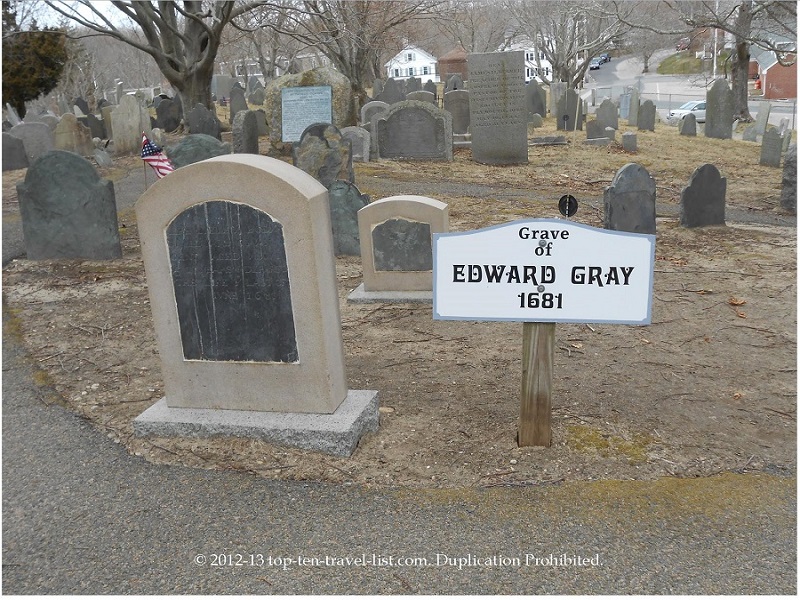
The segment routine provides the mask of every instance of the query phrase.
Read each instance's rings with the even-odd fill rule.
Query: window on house
[[[406,55],[406,58],[407,62],[410,62],[414,60],[414,53],[410,52],[409,51]]]
[[[399,68],[395,68],[394,71],[394,77],[400,77],[400,70]]]
[[[409,67],[407,70],[407,76],[414,76],[415,74],[415,70],[413,67]]]
[[[423,66],[422,69],[422,74],[424,75],[428,75],[430,74],[428,66]]]

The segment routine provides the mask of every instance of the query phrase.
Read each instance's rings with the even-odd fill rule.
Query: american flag
[[[161,178],[173,171],[174,168],[168,157],[162,153],[162,149],[148,139],[143,131],[141,158],[153,168],[158,178]]]

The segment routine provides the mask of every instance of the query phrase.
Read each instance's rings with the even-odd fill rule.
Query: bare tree
[[[481,53],[497,51],[507,46],[512,36],[509,35],[509,20],[503,10],[499,10],[496,2],[489,0],[479,0],[472,2],[465,2],[457,0],[450,0],[439,8],[436,20],[437,29],[440,35],[444,35],[451,46],[456,45],[462,47],[468,52]]]
[[[152,56],[167,81],[181,94],[185,112],[198,103],[211,107],[210,85],[216,56],[222,37],[222,32],[232,19],[265,3],[255,0],[236,2],[203,2],[199,0],[169,1],[117,1],[100,3],[84,0],[70,2],[63,0],[44,0],[46,4],[53,10],[81,26],[126,43]],[[128,30],[121,28],[108,12],[113,7],[119,15],[126,17],[140,29],[143,39],[130,34]]]

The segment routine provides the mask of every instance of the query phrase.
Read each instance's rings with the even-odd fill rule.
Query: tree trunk
[[[731,82],[734,101],[734,113],[731,118],[750,123],[753,120],[748,107],[748,77],[750,56],[749,51],[750,45],[747,40],[752,28],[752,0],[746,0],[739,5],[735,22],[735,49],[731,66]]]
[[[185,117],[198,103],[209,109],[213,109],[210,90],[213,71],[213,64],[209,65],[203,65],[179,78],[174,78],[169,80],[170,84],[180,93],[184,114]]]

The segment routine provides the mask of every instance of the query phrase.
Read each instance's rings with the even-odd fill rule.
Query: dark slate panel
[[[425,271],[432,270],[432,245],[430,224],[402,219],[391,219],[373,228],[373,243],[374,265],[376,271]]]

